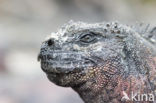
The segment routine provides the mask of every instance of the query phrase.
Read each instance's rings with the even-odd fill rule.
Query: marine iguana
[[[141,26],[135,27],[124,25],[117,22],[113,22],[109,23],[105,22],[101,23],[89,24],[81,22],[75,22],[71,21],[65,25],[55,33],[52,33],[51,36],[42,43],[40,52],[38,58],[41,62],[41,66],[42,70],[46,73],[49,80],[57,85],[65,87],[70,87],[78,93],[85,103],[133,103],[137,102],[139,97],[136,97],[131,100],[131,92],[135,93],[146,94],[150,93],[156,96],[156,33],[156,28],[151,29],[147,30]],[[150,102],[150,100],[145,101],[146,98],[142,98],[145,99],[140,103],[144,103],[146,101],[146,103]],[[124,100],[125,93],[129,98]],[[148,98],[150,99],[153,97]]]

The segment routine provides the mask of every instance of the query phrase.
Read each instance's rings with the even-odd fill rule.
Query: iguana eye
[[[88,33],[84,35],[83,34],[80,38],[80,41],[85,43],[89,43],[95,40],[96,39],[94,34],[92,33]]]

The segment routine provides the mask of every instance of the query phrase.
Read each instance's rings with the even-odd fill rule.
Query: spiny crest
[[[154,44],[156,44],[156,27],[150,27],[150,24],[140,23],[136,23],[136,25],[131,27],[133,28],[132,29],[139,33],[142,37]]]

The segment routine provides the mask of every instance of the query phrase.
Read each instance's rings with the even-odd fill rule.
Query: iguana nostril
[[[48,41],[48,46],[50,46],[54,45],[54,40],[50,39]]]

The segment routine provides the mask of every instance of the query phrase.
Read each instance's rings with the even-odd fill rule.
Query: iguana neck
[[[128,60],[123,61],[121,57],[116,57],[112,58],[109,60],[105,61],[105,62],[102,66],[96,67],[94,69],[95,72],[89,72],[88,75],[92,74],[94,76],[92,76],[85,82],[72,88],[77,92],[84,101],[86,103],[121,103],[125,92],[129,97],[131,97],[131,93],[138,93],[146,94],[151,93],[155,95],[154,91],[155,91],[156,87],[154,83],[155,79],[156,71],[156,64],[149,54],[147,57],[147,55],[145,56],[141,56],[140,60],[141,59],[145,60],[142,63],[139,59],[139,58],[133,58],[130,56],[126,58]],[[125,63],[130,63],[130,62],[136,66],[138,67],[136,68],[137,67],[132,68]],[[133,69],[136,69],[134,73],[133,70]],[[131,102],[132,101],[128,102],[131,103]]]
[[[116,92],[115,88],[115,85],[117,85],[115,81],[111,83],[114,85],[114,87],[110,86],[111,87],[107,86],[108,87],[106,90],[105,86],[102,86],[98,85],[95,86],[94,84],[92,87],[92,83],[87,82],[84,84],[78,87],[74,87],[73,89],[78,93],[85,103],[113,103],[111,102],[116,103],[120,103],[119,100],[121,100],[121,97],[119,92]],[[100,87],[98,90],[97,87],[95,87],[98,86]]]
[[[121,66],[120,62],[121,64],[120,59],[119,57],[113,57],[110,59],[105,61],[103,65],[95,67],[95,68],[90,69],[88,73],[87,74],[90,78],[85,82],[79,85],[72,87],[78,94],[79,92],[80,97],[84,100],[85,103],[102,103],[106,102],[107,103],[112,102],[117,103],[114,101],[118,101],[118,98],[120,101],[121,97],[119,91],[122,88],[116,89],[119,87],[120,87],[118,83],[119,83],[119,79],[122,77],[123,69],[122,64]]]
[[[144,76],[135,77],[132,75],[131,75],[126,78],[121,77],[123,76],[118,76],[115,80],[115,78],[111,80],[106,84],[102,86],[103,85],[97,84],[93,85],[91,82],[87,82],[78,86],[72,88],[80,95],[80,97],[83,99],[84,103],[121,103],[127,101],[127,100],[124,99],[126,98],[122,98],[125,96],[124,92],[130,99],[129,101],[128,99],[128,103],[136,103],[131,100],[132,96],[132,92],[134,95],[135,93],[146,94],[151,94],[155,95],[151,86],[150,82],[148,80],[148,76]],[[136,100],[138,100],[137,97],[136,95]],[[149,102],[144,102],[147,103],[151,103]],[[144,103],[143,101],[142,103]],[[100,83],[100,80],[99,81]]]

